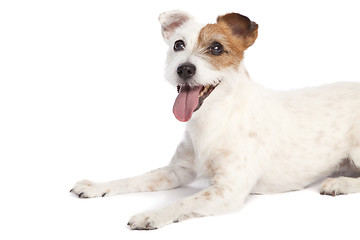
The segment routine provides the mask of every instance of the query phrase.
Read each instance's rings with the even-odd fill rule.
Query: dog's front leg
[[[256,176],[249,174],[247,166],[230,166],[228,165],[226,169],[218,169],[215,175],[211,186],[190,197],[184,199],[176,203],[164,208],[135,215],[130,220],[128,224],[132,230],[150,230],[159,228],[168,224],[177,222],[196,217],[200,217],[224,213],[241,208],[247,196],[248,196],[257,180]]]
[[[193,169],[194,159],[193,150],[191,144],[185,141],[179,145],[175,154],[171,162],[168,166],[154,170],[139,176],[107,182],[98,183],[85,180],[77,182],[70,191],[82,198],[86,198],[101,197],[134,192],[156,191],[172,189],[190,183],[195,179],[196,175]]]

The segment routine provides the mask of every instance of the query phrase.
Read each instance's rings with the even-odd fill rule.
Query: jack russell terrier
[[[211,182],[209,187],[191,196],[164,208],[135,215],[129,220],[130,229],[141,230],[157,229],[171,223],[178,222],[191,218],[219,214],[240,209],[249,194],[277,193],[302,189],[315,182],[330,176],[339,176],[335,178],[328,178],[323,182],[320,193],[334,196],[341,194],[360,192],[360,83],[339,83],[306,89],[287,91],[276,91],[267,89],[252,81],[243,64],[244,51],[254,43],[258,34],[258,25],[245,16],[235,13],[231,13],[218,17],[215,24],[201,25],[191,16],[185,12],[179,10],[162,13],[159,17],[163,38],[169,46],[165,78],[177,88],[178,94],[173,107],[173,112],[177,120],[187,123],[184,139],[179,145],[169,165],[137,177],[102,183],[96,183],[85,180],[76,183],[71,191],[81,198],[101,197],[134,192],[169,190],[189,184],[196,178],[201,176],[210,178]]]

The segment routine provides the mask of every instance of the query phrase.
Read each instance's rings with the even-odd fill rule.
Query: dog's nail
[[[334,197],[336,195],[335,191],[332,191],[331,195]]]
[[[84,192],[82,192],[78,195],[79,199],[80,197],[81,199],[84,194]]]
[[[72,189],[71,188],[70,193],[73,192],[74,189]]]
[[[103,192],[102,197],[106,197],[104,196],[108,193],[104,193]]]
[[[174,223],[179,223],[179,220],[177,219],[172,222]]]
[[[134,230],[147,230],[144,228],[140,227],[137,227],[133,228],[130,229]]]
[[[132,224],[129,222],[126,224],[129,226]]]
[[[321,191],[320,193],[321,195],[325,195],[325,191]]]

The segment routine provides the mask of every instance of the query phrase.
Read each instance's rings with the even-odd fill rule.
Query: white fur
[[[189,183],[199,176],[211,177],[211,186],[196,194],[162,209],[136,215],[129,222],[131,229],[155,229],[171,223],[195,217],[217,214],[241,208],[247,196],[251,193],[275,193],[301,189],[320,179],[325,178],[338,169],[343,159],[350,159],[355,172],[360,165],[360,83],[338,83],[319,87],[283,92],[266,89],[250,79],[242,62],[237,70],[231,69],[217,71],[211,68],[210,64],[193,50],[199,31],[204,26],[199,24],[190,16],[188,21],[171,34],[166,35],[165,40],[169,46],[166,74],[167,79],[176,86],[180,83],[175,71],[178,65],[187,61],[197,65],[196,77],[190,83],[204,85],[215,82],[220,84],[204,102],[203,106],[195,113],[187,124],[184,140],[179,146],[169,166],[133,178],[98,184],[85,181],[77,183],[72,191],[84,197],[92,197],[139,191],[150,191],[171,189]],[[324,181],[322,193],[335,195],[360,191],[360,178],[341,178]],[[182,38],[186,43],[186,50],[176,54],[172,49],[174,42]],[[165,23],[175,12],[160,15],[160,22]]]

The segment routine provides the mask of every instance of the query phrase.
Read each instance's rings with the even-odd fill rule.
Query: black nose
[[[184,80],[186,80],[193,76],[196,72],[196,66],[190,63],[185,63],[180,65],[179,65],[177,69],[177,74]]]

